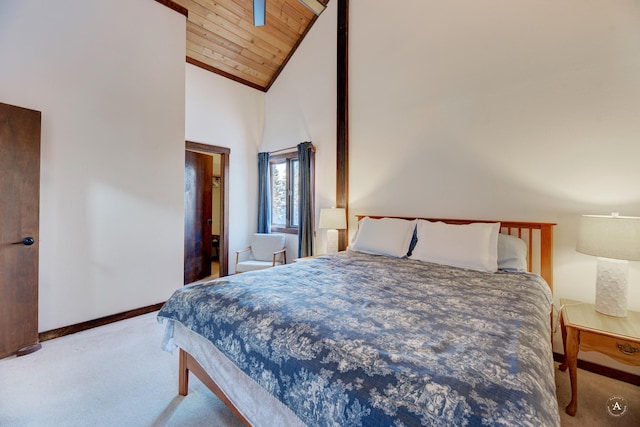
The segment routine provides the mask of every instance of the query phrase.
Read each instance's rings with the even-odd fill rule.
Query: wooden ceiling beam
[[[336,152],[337,169],[336,178],[336,207],[345,208],[347,217],[349,213],[348,206],[349,196],[348,192],[349,172],[348,167],[349,129],[348,104],[348,58],[349,0],[338,0],[337,35],[337,125]],[[345,250],[348,242],[347,230],[339,230],[339,250]]]
[[[267,0],[266,17],[266,26],[257,27],[253,25],[252,1],[247,0],[155,0],[158,2],[182,14],[187,17],[186,37],[187,55],[187,62],[263,91],[269,89],[290,59],[318,17],[298,0]]]

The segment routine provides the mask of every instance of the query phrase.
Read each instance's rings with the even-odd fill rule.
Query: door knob
[[[35,243],[35,239],[32,237],[25,237],[22,241],[18,242],[14,242],[13,244],[22,244],[28,246],[32,245]]]

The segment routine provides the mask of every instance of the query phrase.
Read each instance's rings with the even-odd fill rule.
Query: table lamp
[[[597,257],[596,303],[596,310],[604,314],[617,317],[626,317],[627,301],[628,261],[640,261],[640,217],[632,217],[620,216],[615,211],[611,216],[593,215],[581,215],[576,251]]]
[[[323,229],[327,229],[327,254],[338,252],[338,229],[347,229],[346,218],[346,212],[344,208],[322,208],[320,212],[319,228]]]

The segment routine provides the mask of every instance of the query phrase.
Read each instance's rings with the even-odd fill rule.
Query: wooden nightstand
[[[570,403],[566,407],[567,414],[574,416],[577,410],[577,358],[579,350],[588,351],[597,351],[607,355],[618,361],[629,365],[640,366],[640,312],[628,311],[627,317],[613,317],[596,312],[594,304],[585,303],[568,299],[560,299],[562,307],[560,319],[565,358],[559,368],[562,372],[569,368],[572,396]]]

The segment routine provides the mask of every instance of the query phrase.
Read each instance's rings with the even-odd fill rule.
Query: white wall
[[[315,160],[316,186],[315,209],[316,226],[318,224],[320,208],[335,206],[336,170],[336,87],[337,83],[336,68],[336,34],[337,1],[333,0],[318,19],[275,82],[266,94],[265,121],[264,137],[259,151],[271,151],[296,146],[299,142],[310,141],[316,146]],[[324,253],[326,246],[326,230],[317,230],[316,253]],[[297,255],[297,235],[289,235],[287,241],[287,253]]]
[[[322,31],[335,24],[335,14],[329,7],[306,37],[302,44],[267,94],[232,81],[197,67],[187,64],[186,75],[186,139],[190,141],[230,148],[230,165],[229,272],[234,273],[235,251],[246,247],[257,227],[257,156],[259,151],[269,151],[296,146],[300,142],[311,140],[318,149],[316,156],[316,166],[323,164],[333,164],[333,171],[318,170],[315,180],[335,185],[335,92],[330,89],[335,86],[335,67],[329,64],[335,60],[335,30],[329,38],[334,41],[327,47]],[[286,235],[288,262],[297,256],[297,235]],[[333,189],[326,197],[331,199],[327,204],[335,204],[335,193]],[[288,75],[292,76],[294,88],[279,83],[289,80]],[[303,74],[309,79],[299,83],[294,79]],[[325,150],[318,148],[326,144],[331,149]],[[271,103],[276,107],[267,110],[266,105]]]
[[[558,223],[555,232],[555,301],[562,297],[593,301],[595,297],[595,258],[574,252],[578,217],[585,213],[605,214],[615,211],[640,217],[640,168],[636,165],[640,154],[640,119],[640,3],[634,0],[610,2],[586,2],[582,0],[514,2],[505,0],[443,2],[408,0],[399,8],[396,3],[352,0],[350,4],[349,55],[350,79],[349,199],[351,213],[548,221]],[[331,206],[335,196],[335,100],[324,91],[335,94],[335,0],[318,21],[267,96],[265,148],[287,145],[282,140],[310,136],[318,146],[318,199],[320,207]],[[640,262],[631,262],[629,307],[640,311]],[[610,359],[585,352],[582,357],[638,374],[640,369],[613,363]],[[310,119],[325,113],[322,124],[312,127]],[[562,352],[558,333],[555,350]]]
[[[230,174],[227,178],[229,183],[229,272],[233,274],[235,266],[235,251],[249,245],[250,237],[257,229],[257,159],[258,147],[263,135],[264,109],[264,93],[186,63],[186,140],[230,149]]]
[[[0,16],[0,101],[42,111],[39,330],[44,331],[164,301],[182,284],[183,271],[184,115],[185,18],[153,0],[126,1],[68,0],[54,2],[30,0],[2,0]]]

